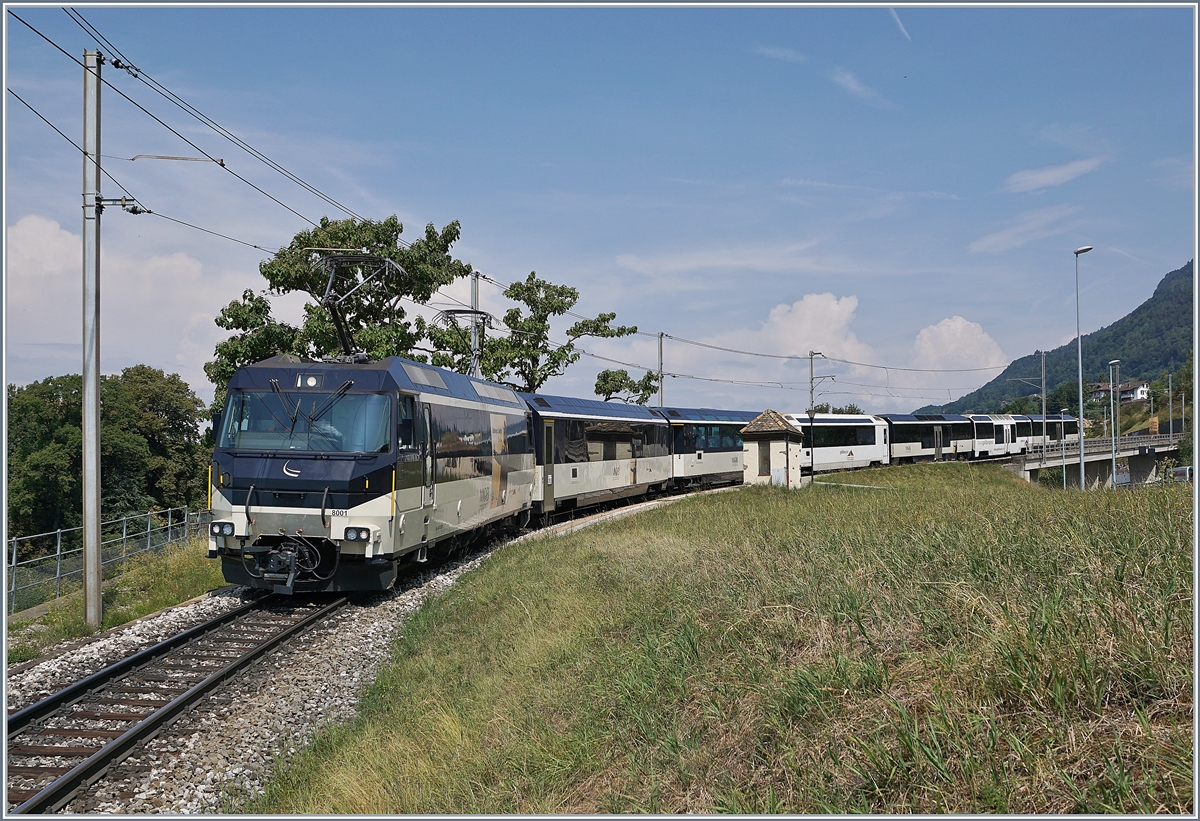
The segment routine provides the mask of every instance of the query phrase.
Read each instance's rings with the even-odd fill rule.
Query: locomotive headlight
[[[364,542],[369,541],[371,537],[371,533],[369,528],[363,528],[351,527],[345,529],[344,540],[349,541],[360,541]]]
[[[232,536],[234,533],[234,524],[231,522],[218,522],[211,522],[210,529],[211,536]]]

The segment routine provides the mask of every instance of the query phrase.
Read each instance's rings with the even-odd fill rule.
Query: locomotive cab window
[[[219,447],[239,449],[324,452],[387,453],[391,448],[392,397],[386,394],[348,393],[349,381],[336,391],[255,391],[238,389],[230,391],[226,406],[227,422],[223,429]]]

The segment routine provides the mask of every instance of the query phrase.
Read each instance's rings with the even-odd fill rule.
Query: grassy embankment
[[[689,500],[562,538],[537,539],[504,549],[412,619],[354,723],[326,731],[250,810],[287,813],[732,812],[1192,812],[1192,525],[1190,487],[1171,486],[1128,492],[1064,492],[1025,484],[998,469],[953,464],[854,472],[841,481],[889,487],[893,490],[751,488]]]
[[[220,563],[207,558],[207,538],[202,536],[156,552],[130,559],[127,571],[106,584],[103,590],[103,629],[123,624],[194,597],[225,584],[221,574]],[[8,663],[13,664],[35,658],[48,646],[67,640],[84,637],[93,633],[85,623],[81,588],[77,582],[71,591],[49,604],[45,614],[29,620],[10,619],[6,621],[8,642],[7,655]]]

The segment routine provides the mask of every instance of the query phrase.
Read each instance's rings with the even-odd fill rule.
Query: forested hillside
[[[1193,261],[1165,275],[1150,299],[1113,324],[1082,336],[1084,382],[1107,382],[1107,363],[1113,359],[1121,359],[1121,380],[1141,379],[1154,380],[1167,371],[1174,372],[1187,362],[1192,343],[1193,315]],[[1030,354],[1014,361],[991,382],[951,403],[922,407],[915,412],[995,412],[1007,401],[1036,392],[1028,383],[1007,380],[1017,377],[1040,377],[1040,355]],[[1073,341],[1046,353],[1046,378],[1048,392],[1064,383],[1077,384],[1077,346]]]
[[[101,511],[104,519],[173,506],[204,507],[204,453],[199,428],[204,405],[180,377],[142,364],[125,369],[119,376],[101,376]],[[82,497],[81,377],[77,374],[49,378],[21,387],[8,385],[8,532],[13,537],[79,526]]]

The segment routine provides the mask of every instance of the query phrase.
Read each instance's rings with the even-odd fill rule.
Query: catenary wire
[[[197,110],[193,109],[181,98],[175,99],[173,93],[163,86],[161,91],[157,86],[157,82],[151,78],[143,81],[146,85],[197,119],[285,176],[334,206],[360,219],[359,215],[323,194],[240,140]],[[910,372],[933,373],[949,373],[976,372],[1002,369],[1008,365],[979,368],[955,369],[923,369],[886,366],[859,362],[822,355],[822,358],[831,361],[863,367]],[[686,344],[735,354],[786,360],[802,360],[810,357],[795,355],[782,355],[740,350],[701,342],[663,333],[662,337]],[[97,71],[98,78],[130,103],[210,160],[215,161],[209,154],[99,75]],[[292,208],[224,165],[221,166],[232,175],[295,215],[315,226],[318,224]],[[774,387],[785,387],[785,383],[778,382],[764,383],[751,383],[685,374],[672,373],[668,375],[664,370],[663,376],[669,375],[675,378],[686,378],[734,384],[750,384]],[[77,64],[88,70],[84,64],[40,31],[9,10],[12,16],[32,31],[37,34]],[[83,22],[68,14],[74,20],[87,32],[106,45],[128,64],[129,60],[93,27]],[[180,224],[264,251],[268,249],[159,214],[159,216]],[[626,363],[578,349],[582,354],[606,361],[647,370],[656,370],[630,363]],[[481,279],[500,287],[505,287],[494,279],[481,275]],[[636,334],[651,337],[656,337],[661,335],[642,331],[635,331]],[[590,319],[567,310],[566,314],[581,319]],[[467,305],[452,297],[446,297],[461,305]],[[115,183],[124,190],[120,183],[104,172]],[[907,390],[898,387],[894,390]]]
[[[361,221],[364,217],[318,189],[267,156],[199,110],[142,70],[133,65],[121,52],[75,9],[64,9],[70,18],[101,44],[118,54],[132,75],[180,109],[288,179],[324,201]]]
[[[129,197],[132,202],[142,206],[145,213],[216,236],[250,247],[270,253],[274,252],[267,248],[189,223],[146,208],[142,202],[131,194],[121,183],[101,166],[100,171]],[[11,94],[76,149],[81,155],[85,153],[82,148],[13,90],[7,89]]]
[[[99,80],[123,98],[210,160],[216,163],[216,159],[127,95],[97,72],[93,71]],[[238,174],[226,165],[222,165],[225,171],[265,196],[291,213],[316,227],[316,222],[287,205],[252,182]],[[75,63],[88,71],[87,66],[33,26],[22,19],[10,9],[8,13]]]

